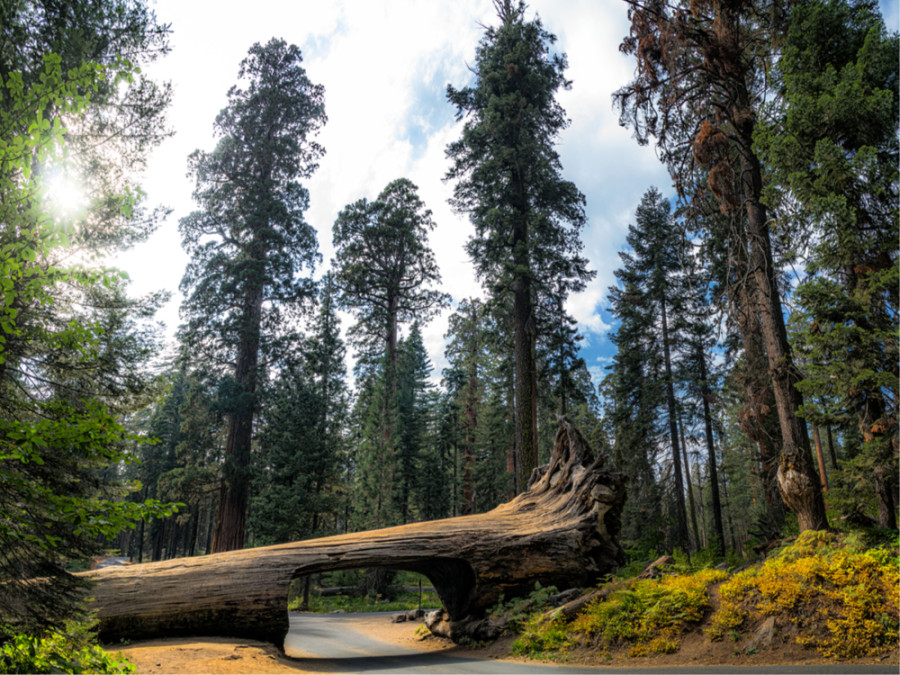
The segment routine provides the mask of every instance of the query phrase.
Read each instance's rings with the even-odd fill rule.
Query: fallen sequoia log
[[[621,509],[625,499],[624,476],[606,466],[602,456],[594,456],[586,441],[568,420],[562,418],[549,464],[534,473],[530,490],[486,513],[231,552],[84,572],[94,583],[91,605],[98,615],[100,638],[108,641],[184,635],[213,635],[263,639],[282,647],[289,625],[286,606],[289,584],[294,577],[326,571],[363,568],[387,568],[420,572],[429,578],[443,603],[445,624],[453,625],[483,614],[503,596],[508,598],[529,593],[537,582],[563,588],[590,583],[621,564],[623,555],[618,542]]]

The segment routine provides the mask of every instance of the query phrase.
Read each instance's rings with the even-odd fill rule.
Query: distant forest
[[[77,579],[61,573],[64,566],[112,552],[138,562],[218,552],[486,511],[527,489],[532,472],[548,458],[561,414],[628,478],[620,541],[634,560],[674,551],[747,558],[754,546],[798,531],[836,526],[898,528],[898,123],[898,35],[887,30],[874,0],[625,0],[631,26],[619,49],[634,60],[634,76],[611,99],[638,144],[653,144],[672,185],[649,187],[635,207],[615,284],[606,295],[617,353],[598,387],[580,354],[580,335],[565,302],[595,277],[582,250],[586,198],[566,176],[555,145],[569,121],[556,96],[571,85],[554,37],[521,0],[494,0],[496,15],[471,57],[471,81],[447,86],[446,103],[462,123],[460,136],[446,146],[453,208],[470,219],[475,232],[465,247],[484,292],[480,298],[452,298],[427,242],[435,223],[415,184],[403,177],[343,208],[333,223],[334,258],[323,276],[316,231],[305,219],[308,180],[325,150],[315,140],[326,121],[326,89],[307,78],[299,48],[277,39],[251,47],[215,123],[216,147],[188,157],[196,210],[178,222],[188,262],[176,358],[159,369],[160,336],[150,324],[162,296],[128,297],[126,281],[101,263],[111,253],[144,240],[167,214],[146,208],[133,176],[167,132],[164,116],[172,91],[139,70],[168,51],[169,33],[141,0],[108,0],[79,4],[0,1],[0,580],[0,622],[21,630],[60,621],[77,601]],[[54,212],[47,198],[68,161],[87,179],[88,207],[76,220]],[[422,326],[449,308],[445,370],[436,374],[423,344]],[[351,388],[346,363],[350,348],[355,356]],[[35,587],[33,577],[53,577],[58,583]]]

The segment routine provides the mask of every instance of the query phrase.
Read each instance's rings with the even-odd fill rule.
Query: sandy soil
[[[135,642],[127,645],[106,645],[107,650],[121,653],[135,665],[139,673],[158,674],[162,673],[181,674],[209,673],[220,674],[263,673],[311,673],[301,667],[303,662],[286,657],[271,644],[257,641],[226,638],[184,638]],[[451,641],[430,637],[423,639],[415,634],[418,622],[392,624],[387,616],[354,620],[354,629],[380,641],[422,651],[459,650]]]
[[[221,638],[185,638],[137,642],[124,646],[107,646],[108,651],[117,651],[128,657],[140,673],[170,673],[174,674],[309,673],[303,667],[303,661],[296,661],[284,656],[271,644],[256,641]],[[803,648],[795,642],[789,629],[778,630],[772,645],[749,655],[743,652],[744,644],[727,641],[712,644],[698,629],[682,637],[679,651],[674,654],[629,658],[626,653],[603,654],[591,649],[579,649],[566,656],[563,662],[568,664],[644,668],[675,666],[725,665],[730,666],[797,665],[836,664],[833,660],[822,659],[812,650]],[[431,636],[424,639],[415,634],[418,622],[393,624],[387,617],[361,619],[354,623],[354,629],[377,640],[423,651],[442,651],[474,657],[536,663],[536,661],[510,657],[512,638],[506,638],[486,647],[475,649],[456,646],[449,641]],[[858,659],[839,663],[890,665],[900,664],[900,651],[896,650],[880,658]]]

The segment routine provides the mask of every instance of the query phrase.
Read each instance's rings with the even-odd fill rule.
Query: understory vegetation
[[[556,612],[541,606],[513,626],[520,634],[513,644],[515,654],[563,661],[577,653],[610,658],[614,654],[636,657],[677,652],[684,634],[702,629],[707,640],[738,643],[751,636],[764,618],[775,617],[779,640],[791,640],[824,656],[842,659],[886,655],[897,649],[900,614],[898,607],[898,543],[896,535],[877,546],[858,533],[840,534],[824,531],[806,531],[760,562],[731,573],[723,569],[699,568],[683,560],[664,568],[661,577],[655,579],[619,578],[606,584],[613,591],[593,601],[568,622]],[[715,606],[710,596],[717,594]]]
[[[109,653],[96,644],[95,625],[91,622],[80,622],[72,621],[57,629],[52,629],[39,636],[11,633],[0,630],[0,673],[31,673],[35,674],[64,673],[95,673],[99,675],[127,674],[135,672],[135,668],[125,659]]]
[[[310,585],[308,594],[303,593],[306,579],[295,580],[289,593],[288,610],[316,613],[347,612],[376,612],[438,609],[442,604],[430,582],[424,575],[403,571],[397,572],[389,571],[389,581],[376,584],[368,583],[367,574],[362,569],[317,575],[308,581]],[[338,594],[328,594],[328,590],[339,590]]]

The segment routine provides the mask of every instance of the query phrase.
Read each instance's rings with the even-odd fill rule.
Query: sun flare
[[[62,171],[55,171],[48,177],[46,192],[46,199],[49,207],[55,216],[65,218],[77,217],[85,208],[88,201],[82,185],[76,178]]]

